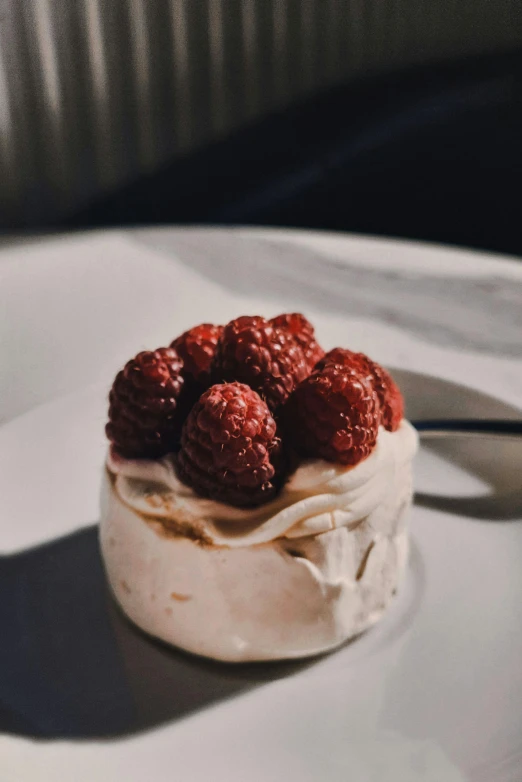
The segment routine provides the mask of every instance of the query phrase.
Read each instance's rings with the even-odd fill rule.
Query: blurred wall
[[[0,0],[0,227],[35,225],[65,215],[89,202],[97,193],[106,192],[160,167],[164,161],[223,135],[242,124],[328,86],[420,62],[439,61],[458,56],[511,48],[522,44],[522,9],[519,0]]]

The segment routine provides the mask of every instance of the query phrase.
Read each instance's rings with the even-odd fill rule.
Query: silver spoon
[[[496,419],[425,419],[412,422],[422,439],[433,438],[442,438],[454,436],[462,436],[472,438],[493,438],[522,440],[522,420]]]

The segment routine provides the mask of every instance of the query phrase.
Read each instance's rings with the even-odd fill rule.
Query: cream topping
[[[347,467],[319,460],[308,460],[301,464],[274,500],[257,508],[242,509],[200,497],[177,478],[172,457],[168,456],[158,460],[126,460],[109,453],[106,466],[115,478],[115,491],[125,504],[140,514],[167,522],[191,526],[203,532],[206,539],[215,544],[232,548],[265,543],[280,538],[299,538],[317,534],[343,526],[352,528],[379,506],[395,475],[403,464],[411,460],[417,447],[417,433],[410,423],[404,420],[394,434],[381,428],[375,449],[368,458],[354,467]]]

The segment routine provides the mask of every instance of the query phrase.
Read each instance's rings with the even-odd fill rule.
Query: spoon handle
[[[507,438],[522,439],[522,420],[484,419],[429,419],[412,421],[421,438],[439,438],[455,436]]]

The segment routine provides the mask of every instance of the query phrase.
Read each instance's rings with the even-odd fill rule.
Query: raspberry
[[[277,411],[298,384],[308,373],[307,364],[301,348],[294,337],[285,329],[273,326],[265,318],[244,316],[232,321],[225,327],[217,349],[214,375],[217,381],[239,381],[248,385],[264,399],[272,411]]]
[[[360,371],[337,364],[329,363],[322,369],[315,371],[299,385],[290,400],[287,412],[288,431],[298,451],[305,455],[347,465],[356,465],[370,454],[376,443],[380,417],[379,401],[370,381]]]
[[[184,383],[181,373],[183,364],[174,348],[160,348],[156,350],[140,352],[135,358],[129,361],[116,377],[109,396],[109,421],[106,426],[107,436],[119,453],[128,458],[156,458],[175,449],[179,439],[182,413],[179,402]]]
[[[223,326],[216,326],[212,324],[205,323],[194,327],[184,333],[171,343],[171,347],[175,349],[183,361],[183,374],[186,379],[191,379],[206,388],[210,385],[210,370],[218,342],[223,330]]]
[[[183,428],[180,451],[178,455],[177,466],[180,479],[200,495],[241,507],[258,505],[272,498],[277,490],[276,472],[274,462],[278,460],[280,452],[280,441],[276,434],[276,424],[267,406],[255,391],[240,383],[214,385],[203,394],[190,413]]]
[[[315,333],[314,328],[310,322],[300,313],[284,313],[270,320],[271,325],[280,328],[286,328],[294,337],[303,350],[304,355],[310,372],[314,368],[315,364],[324,356],[324,351],[315,339]]]
[[[400,390],[390,374],[386,370],[363,353],[357,353],[341,348],[335,348],[327,353],[317,366],[318,369],[330,363],[334,363],[353,368],[365,374],[371,381],[379,399],[381,407],[381,423],[385,429],[392,432],[397,430],[404,416],[404,402]]]

